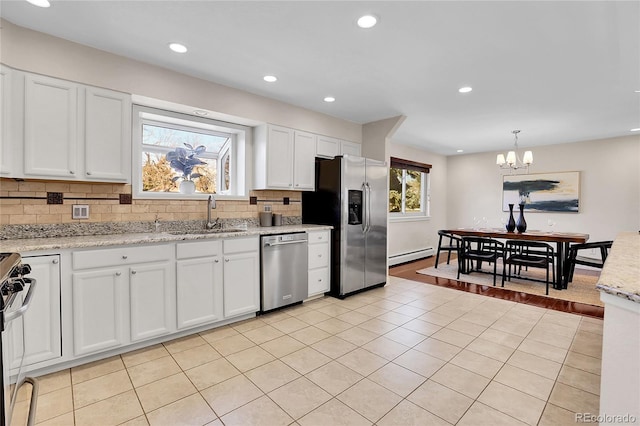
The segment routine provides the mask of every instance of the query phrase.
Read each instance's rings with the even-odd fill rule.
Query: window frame
[[[132,154],[132,193],[134,199],[194,200],[205,199],[210,195],[214,195],[218,200],[243,200],[248,199],[249,189],[245,184],[249,181],[250,167],[246,154],[251,142],[251,128],[243,125],[216,120],[142,105],[134,104],[133,109]],[[217,177],[216,187],[219,191],[214,194],[204,193],[184,194],[177,192],[150,192],[142,190],[142,156],[149,146],[142,143],[142,129],[145,124],[174,128],[179,130],[196,131],[216,135],[231,136],[217,154],[209,155],[205,154],[201,156],[205,161],[216,159]],[[224,174],[219,172],[223,169],[223,159],[228,155],[230,159],[229,169],[230,187],[221,191]],[[152,147],[151,151],[159,152],[172,151],[169,147]]]
[[[408,160],[404,160],[391,157],[390,165],[390,169],[402,170],[401,212],[391,212],[389,205],[388,210],[389,218],[393,220],[417,220],[430,218],[431,185],[430,178],[430,172],[432,165],[413,162]],[[408,170],[419,172],[421,181],[420,190],[421,207],[419,211],[406,212],[406,179]]]

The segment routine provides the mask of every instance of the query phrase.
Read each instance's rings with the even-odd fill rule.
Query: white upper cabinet
[[[361,156],[361,144],[345,141],[341,141],[341,150],[340,154],[343,155],[348,155]]]
[[[361,146],[360,144],[326,136],[317,135],[316,152],[316,156],[318,157],[331,159],[339,155],[350,155],[361,156]]]
[[[0,64],[0,176],[10,175],[12,171],[13,159],[12,155],[13,151],[10,141],[11,135],[12,90],[11,69]]]
[[[130,176],[131,154],[131,100],[129,95],[122,93],[96,88],[86,87],[85,118],[85,179],[91,180],[128,181]]]
[[[315,157],[316,135],[309,133],[296,131],[285,127],[272,125],[258,126],[256,131],[254,159],[255,163],[254,189],[306,190],[313,190],[315,177]]]
[[[48,178],[79,181],[116,182],[131,182],[131,98],[128,94],[83,85],[50,77],[13,71],[24,79],[24,116],[19,118],[24,121],[24,149],[12,154],[23,164],[22,170],[11,170],[9,177]]]
[[[340,149],[341,141],[338,139],[325,136],[318,135],[317,139],[316,150],[316,156],[323,158],[333,158],[336,156],[340,155]]]
[[[70,82],[37,75],[25,74],[25,85],[24,174],[28,177],[41,177],[76,178],[78,170],[77,165],[78,137],[78,85]]]
[[[316,136],[310,133],[294,131],[294,174],[294,190],[314,190],[315,186],[315,160]]]
[[[266,149],[267,162],[266,185],[269,188],[286,189],[293,189],[293,167],[294,155],[293,151],[294,147],[293,142],[294,130],[276,126],[269,126],[267,134]]]

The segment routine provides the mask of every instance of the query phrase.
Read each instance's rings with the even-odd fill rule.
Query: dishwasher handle
[[[267,242],[263,245],[266,247],[270,247],[283,245],[296,244],[305,244],[309,241],[305,240],[296,240],[294,241],[274,242]]]

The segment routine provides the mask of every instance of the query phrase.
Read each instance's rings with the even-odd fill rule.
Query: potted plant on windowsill
[[[182,179],[179,185],[179,191],[183,194],[193,194],[195,191],[195,186],[194,179],[201,177],[201,173],[193,173],[194,167],[208,164],[197,157],[206,150],[205,146],[201,145],[194,148],[191,144],[184,143],[185,148],[180,147],[166,154],[166,160],[169,161],[171,167],[180,174],[172,178],[172,181],[175,182]]]

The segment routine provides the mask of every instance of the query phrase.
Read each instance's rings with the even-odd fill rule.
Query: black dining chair
[[[567,254],[567,258],[565,266],[565,280],[564,287],[567,287],[568,283],[572,281],[576,265],[581,265],[593,267],[601,269],[603,267],[613,243],[613,241],[598,241],[600,242],[595,242],[579,244],[574,244],[570,246]],[[596,249],[600,257],[596,258],[584,256],[580,256],[579,251]]]
[[[535,278],[522,275],[522,266],[527,271],[529,267],[536,268],[542,268],[546,270],[546,276],[545,280],[546,288],[546,295],[549,295],[549,268],[552,272],[552,282],[555,282],[555,257],[553,247],[543,242],[523,240],[507,240],[505,246],[503,262],[502,283],[502,288],[506,278],[509,282],[514,274],[520,278],[535,281],[542,281]],[[512,266],[514,271],[512,274]]]
[[[462,244],[458,255],[460,259],[457,278],[459,280],[461,271],[467,274],[473,272],[487,272],[481,270],[482,262],[486,262],[493,263],[493,285],[496,286],[497,264],[498,259],[503,256],[504,244],[500,241],[485,237],[466,236],[462,238]],[[474,260],[476,263],[476,269],[473,268]]]
[[[462,242],[461,238],[453,234],[449,233],[444,230],[439,230],[438,233],[439,237],[439,241],[437,251],[435,263],[434,267],[438,268],[439,258],[441,251],[447,251],[447,264],[450,264],[451,254],[453,251],[457,254],[460,248]],[[443,238],[445,240],[443,243]]]

